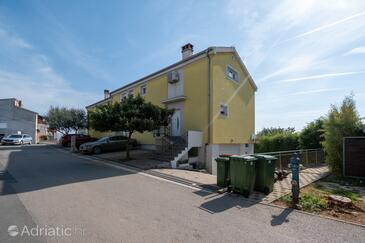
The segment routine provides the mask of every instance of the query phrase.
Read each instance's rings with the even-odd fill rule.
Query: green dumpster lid
[[[229,157],[218,157],[214,159],[217,161],[229,161]]]
[[[249,155],[244,155],[242,156],[245,160],[250,161],[254,161],[258,159],[254,157]]]
[[[231,157],[234,158],[242,158],[247,161],[255,161],[258,159],[254,157],[249,155],[235,155]]]
[[[258,158],[263,158],[267,160],[277,160],[277,157],[270,155],[258,154],[254,154],[256,155],[252,155]]]
[[[228,157],[228,158],[232,156],[235,156],[237,154],[220,154],[219,157]]]

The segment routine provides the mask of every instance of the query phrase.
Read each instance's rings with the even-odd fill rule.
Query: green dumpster
[[[255,178],[255,163],[257,159],[252,156],[243,155],[239,156],[234,156],[230,157],[230,171],[231,185],[233,190],[239,192],[247,197],[251,194],[254,188]]]
[[[217,185],[222,187],[226,187],[229,186],[230,180],[230,170],[229,172],[230,164],[230,158],[228,157],[218,157],[215,159],[217,163]]]
[[[274,180],[275,164],[277,158],[273,156],[267,155],[254,155],[258,160],[257,159],[256,166],[256,175],[255,186],[255,190],[268,194],[273,191]]]

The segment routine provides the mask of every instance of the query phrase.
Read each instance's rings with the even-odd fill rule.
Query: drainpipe
[[[210,144],[211,140],[211,104],[211,57],[209,52],[213,49],[212,48],[208,48],[206,52],[208,59],[208,74],[207,72],[208,80],[208,144]]]

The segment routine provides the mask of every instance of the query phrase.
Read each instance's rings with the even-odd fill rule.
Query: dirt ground
[[[316,198],[325,202],[323,207],[316,208],[316,210],[310,210],[306,208],[301,210],[321,215],[346,221],[365,225],[365,187],[361,186],[356,186],[346,185],[325,181],[327,180],[321,180],[301,189],[301,195],[309,194]],[[347,208],[341,207],[332,207],[329,205],[327,205],[327,197],[332,194],[336,194],[336,192],[345,193],[352,193],[349,195],[355,195],[352,200],[353,206]],[[274,204],[284,207],[290,207],[290,203],[288,201],[289,196],[287,196],[274,201]]]

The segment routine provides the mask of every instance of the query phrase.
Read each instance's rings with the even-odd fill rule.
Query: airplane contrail
[[[356,71],[352,72],[348,72],[336,73],[331,73],[316,75],[309,76],[296,78],[287,79],[276,81],[279,83],[284,83],[295,82],[304,80],[317,79],[329,77],[335,77],[339,76],[352,75],[365,73],[365,71]]]
[[[336,21],[322,26],[316,28],[309,31],[303,33],[290,38],[283,41],[282,43],[285,42],[300,38],[304,36],[306,36],[323,30],[339,24],[355,18],[365,15],[365,11],[358,13],[347,17]]]

